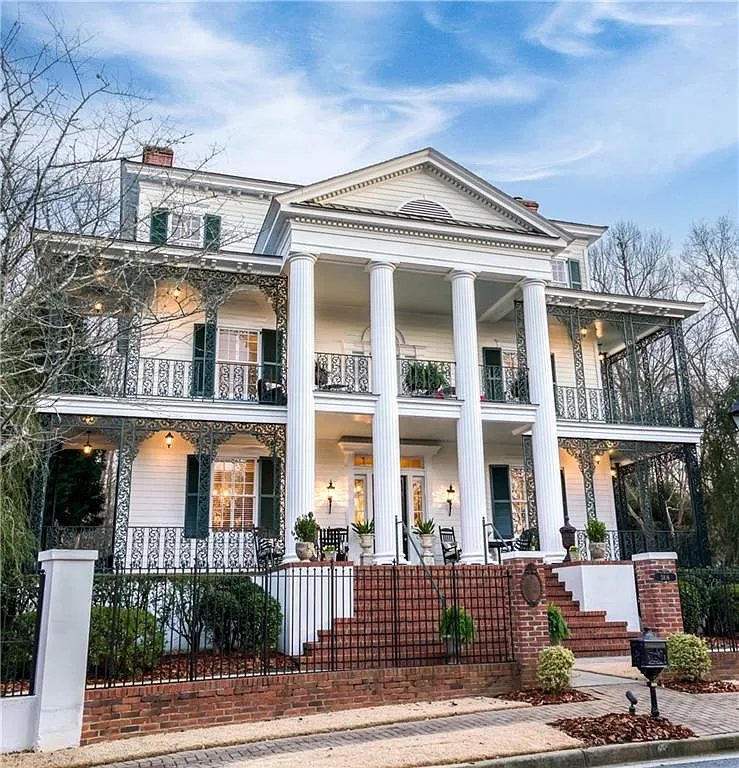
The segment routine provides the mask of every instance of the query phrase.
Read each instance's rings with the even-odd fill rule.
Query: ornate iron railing
[[[676,552],[678,556],[678,562],[683,565],[700,564],[700,551],[696,531],[642,530],[606,530],[605,553],[606,559],[613,560],[629,560],[633,554],[637,554],[645,552]],[[587,559],[589,554],[587,537],[584,530],[577,530],[576,535],[576,545],[582,558]]]
[[[580,390],[575,387],[555,385],[555,403],[558,418],[570,420],[662,426],[680,426],[682,422],[679,398],[672,396],[661,398],[659,402],[639,403],[627,393],[596,388],[587,388]]]
[[[318,352],[315,356],[315,388],[320,391],[350,392],[363,393],[370,392],[370,357],[362,355],[350,355]]]
[[[398,359],[399,381],[399,395],[408,396],[438,398],[456,398],[456,366],[454,362],[411,359]]]
[[[200,361],[142,357],[135,364],[129,362],[125,356],[109,355],[86,355],[71,361],[56,383],[56,394],[79,394],[114,397],[203,398],[221,400],[285,404],[285,382],[281,365],[216,361],[211,367]]]
[[[41,549],[49,549],[98,550],[97,567],[104,567],[110,564],[113,548],[113,526],[54,526],[43,527],[41,538]]]
[[[527,371],[523,368],[516,365],[490,366],[479,366],[480,374],[481,396],[484,401],[516,403],[530,403]]]

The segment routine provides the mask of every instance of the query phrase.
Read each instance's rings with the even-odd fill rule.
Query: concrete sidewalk
[[[2,764],[8,768],[75,768],[104,764],[112,768],[180,768],[191,765],[272,768],[361,765],[365,768],[405,768],[485,761],[500,757],[543,753],[548,765],[572,766],[596,763],[583,754],[617,748],[581,749],[581,743],[547,724],[559,718],[595,715],[627,711],[626,690],[632,690],[639,699],[638,712],[648,712],[648,691],[643,682],[621,676],[631,672],[622,659],[580,659],[572,680],[595,698],[588,702],[538,707],[481,697],[450,701],[386,706],[136,738],[53,753],[6,756]],[[690,695],[660,688],[659,701],[662,714],[674,722],[690,727],[701,739],[685,747],[703,753],[717,748],[717,738],[736,731],[739,720],[739,694]],[[648,750],[660,745],[643,745],[643,759],[652,755]],[[641,754],[638,750],[623,748],[624,753]],[[739,750],[739,736],[734,748]]]

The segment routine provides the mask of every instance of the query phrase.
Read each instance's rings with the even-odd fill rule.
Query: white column
[[[87,664],[87,657],[94,564],[98,554],[95,550],[50,550],[39,553],[38,559],[45,573],[45,579],[36,671],[36,697],[38,701],[38,716],[35,749],[42,751],[79,745],[82,726]]]
[[[482,527],[482,519],[486,509],[485,473],[479,380],[477,326],[474,286],[475,274],[467,271],[455,271],[451,273],[454,347],[456,364],[456,393],[461,402],[460,418],[457,424],[457,443],[462,561],[468,563],[483,563],[485,540]]]
[[[549,340],[544,281],[531,279],[523,282],[524,318],[530,393],[532,402],[538,404],[535,421],[532,430],[532,443],[538,516],[539,547],[543,552],[562,553],[561,537],[558,530],[564,523],[560,475],[560,464]]]
[[[378,564],[390,564],[396,558],[396,542],[395,517],[401,518],[400,477],[400,449],[398,403],[398,374],[396,353],[394,287],[394,265],[386,262],[373,262],[370,267],[371,340],[372,366],[372,389],[378,396],[373,423],[373,465],[374,487],[375,543],[375,559]]]
[[[287,369],[287,453],[285,531],[285,562],[294,562],[298,559],[295,553],[295,540],[292,532],[297,518],[313,511],[315,464],[314,353],[315,341],[314,272],[315,255],[297,253],[289,255],[288,310]]]

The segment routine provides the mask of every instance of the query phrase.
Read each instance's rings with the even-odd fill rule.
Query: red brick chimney
[[[148,145],[144,147],[143,154],[143,163],[171,167],[173,164],[173,158],[174,154],[172,149],[168,147],[161,147]]]
[[[521,197],[514,197],[513,199],[515,200],[525,207],[538,213],[539,207],[539,203],[536,201],[525,199]]]

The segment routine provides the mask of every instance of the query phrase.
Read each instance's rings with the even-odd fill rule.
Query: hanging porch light
[[[93,450],[93,446],[90,442],[90,431],[86,431],[86,441],[82,448],[84,456],[90,456]]]
[[[174,439],[174,437],[171,431],[165,435],[165,442],[167,446],[168,449],[172,447]]]

